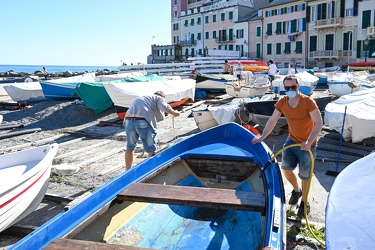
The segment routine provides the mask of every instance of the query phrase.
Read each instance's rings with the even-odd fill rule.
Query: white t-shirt
[[[275,75],[277,72],[277,68],[275,64],[270,64],[269,66],[268,75]]]

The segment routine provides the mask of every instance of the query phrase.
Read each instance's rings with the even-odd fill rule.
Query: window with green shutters
[[[276,25],[276,29],[275,34],[281,34],[282,30],[282,22],[277,22]]]
[[[328,34],[326,35],[325,50],[333,50],[334,35],[332,34]]]
[[[209,24],[209,16],[205,16],[205,24]]]
[[[229,14],[229,20],[233,20],[233,11],[231,11],[227,14]]]
[[[365,29],[370,26],[371,12],[371,10],[365,10],[367,11],[363,11],[362,16],[362,29]]]
[[[205,39],[209,39],[209,32],[205,32]]]
[[[281,43],[276,43],[276,54],[281,54]]]
[[[268,43],[270,44],[267,44],[267,55],[271,55],[272,53],[272,44]]]
[[[268,35],[272,35],[272,23],[268,23],[267,26],[267,30],[266,34]]]
[[[343,50],[352,50],[352,42],[350,41],[351,37],[351,35],[348,31],[347,33],[344,33],[343,42]]]
[[[257,58],[261,58],[261,45],[262,44],[258,43],[256,45],[256,56]]]
[[[257,27],[256,28],[256,35],[257,37],[261,37],[261,32],[262,34],[261,29],[261,27],[259,26]]]
[[[289,42],[285,42],[284,47],[284,53],[286,54],[290,54],[291,52],[291,43]]]
[[[309,45],[310,45],[309,50],[311,52],[317,51],[317,36],[310,36],[310,40]]]
[[[212,35],[213,33],[213,39],[216,39],[217,35],[217,32],[215,31],[213,31]]]
[[[295,53],[300,54],[302,54],[302,41],[298,41],[297,40],[296,45]]]
[[[221,21],[225,21],[225,13],[221,13]]]
[[[213,14],[212,17],[212,22],[215,23],[216,23],[216,14]]]

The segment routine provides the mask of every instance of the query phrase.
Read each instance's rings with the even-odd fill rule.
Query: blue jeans
[[[304,180],[308,180],[310,176],[311,169],[312,163],[310,155],[311,154],[307,151],[302,150],[301,151],[300,146],[294,146],[283,151],[282,154],[282,161],[281,168],[284,170],[294,170],[296,167],[298,163],[299,165],[299,171],[298,175],[300,179]],[[287,139],[283,146],[285,147],[292,144],[297,144],[294,142],[289,138],[287,138]],[[311,148],[312,153],[313,155],[315,160],[316,154],[316,146],[312,147]]]
[[[157,133],[147,120],[126,120],[125,123],[126,140],[127,144],[126,149],[129,150],[133,150],[136,148],[139,137],[141,140],[145,150],[147,153],[154,152],[156,151],[157,147],[156,141],[156,137]]]

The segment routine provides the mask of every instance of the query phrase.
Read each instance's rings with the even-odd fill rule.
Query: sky
[[[1,0],[0,11],[0,64],[19,65],[62,65],[85,66],[118,66],[123,62],[128,64],[147,63],[147,57],[151,52],[151,45],[171,45],[171,29],[170,0],[108,0],[104,1],[92,0]]]

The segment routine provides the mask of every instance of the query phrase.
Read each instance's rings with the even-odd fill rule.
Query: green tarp
[[[119,80],[99,82],[82,82],[77,85],[72,95],[73,96],[78,95],[83,101],[86,106],[94,110],[95,113],[98,114],[104,111],[113,105],[113,103],[105,89],[103,84],[112,83],[122,83],[126,84],[128,82],[145,82],[165,80],[165,78],[159,76],[154,74],[148,74],[143,76],[134,78],[130,78]]]

